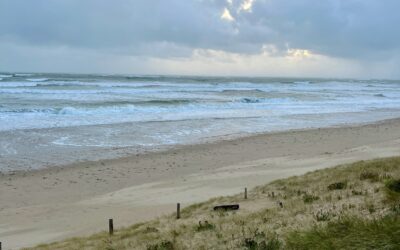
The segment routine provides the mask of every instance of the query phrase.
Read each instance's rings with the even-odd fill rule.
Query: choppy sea
[[[114,75],[93,75],[10,73],[0,73],[0,171],[24,170],[61,165],[80,161],[119,157],[139,152],[185,144],[199,143],[220,138],[243,136],[258,133],[296,129],[335,126],[348,124],[372,122],[390,118],[400,117],[400,81],[378,80],[281,78],[160,76]]]

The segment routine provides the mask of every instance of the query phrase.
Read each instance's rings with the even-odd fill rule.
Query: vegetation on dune
[[[286,237],[286,245],[288,249],[345,249],[400,249],[400,220],[398,215],[391,214],[379,219],[365,220],[355,217],[348,217],[342,218],[337,221],[328,223],[326,226],[315,226],[309,230],[289,233]]]
[[[248,193],[248,199],[243,199],[243,194],[227,197],[221,197],[189,206],[181,211],[181,219],[176,220],[175,214],[147,222],[116,230],[111,237],[106,231],[89,237],[75,238],[60,242],[35,247],[34,250],[67,249],[147,249],[151,250],[188,249],[337,249],[397,249],[400,244],[400,157],[370,161],[365,161],[312,172],[304,175],[275,181],[264,186],[257,187]],[[240,202],[240,211],[212,211],[214,205]]]

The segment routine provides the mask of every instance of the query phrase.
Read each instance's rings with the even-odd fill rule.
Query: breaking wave
[[[34,82],[44,82],[50,80],[47,78],[29,78],[31,79],[26,79],[27,81]]]

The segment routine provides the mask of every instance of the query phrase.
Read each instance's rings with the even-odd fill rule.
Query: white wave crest
[[[48,78],[29,78],[31,79],[26,79],[27,81],[36,82],[43,82],[48,80]]]
[[[24,73],[17,73],[13,75],[19,77],[31,76],[34,74]]]

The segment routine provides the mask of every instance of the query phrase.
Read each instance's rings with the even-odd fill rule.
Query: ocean
[[[329,79],[238,77],[147,76],[127,75],[86,75],[62,74],[0,73],[0,171],[10,171],[36,169],[46,167],[54,167],[81,161],[106,159],[168,148],[178,145],[192,144],[251,135],[260,133],[298,129],[337,126],[373,122],[385,119],[400,117],[400,81],[380,80]]]

